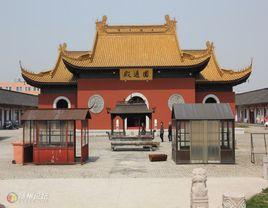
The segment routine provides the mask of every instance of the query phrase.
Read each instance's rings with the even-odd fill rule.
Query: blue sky
[[[164,15],[168,14],[177,20],[177,30],[181,48],[186,49],[195,49],[204,48],[207,40],[214,42],[218,62],[223,68],[241,69],[249,65],[250,59],[254,57],[254,64],[253,73],[248,82],[234,88],[238,92],[265,87],[268,87],[268,22],[268,0],[227,0],[223,1],[209,0],[189,0],[185,1],[173,0],[100,0],[96,1],[90,0],[48,0],[44,1],[38,0],[1,0],[0,15],[1,34],[0,43],[1,48],[0,53],[0,81],[11,81],[20,76],[19,59],[28,70],[37,72],[53,67],[56,61],[58,45],[65,42],[70,50],[86,50],[91,49],[95,33],[95,20],[107,15],[109,24],[164,24]]]

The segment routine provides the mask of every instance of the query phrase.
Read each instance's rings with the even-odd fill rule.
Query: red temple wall
[[[197,90],[196,95],[196,102],[198,103],[202,103],[204,98],[208,95],[211,94],[213,94],[219,98],[220,103],[229,103],[232,110],[235,116],[235,93],[232,91],[214,91],[198,92]]]
[[[56,98],[60,96],[62,96],[66,97],[70,100],[71,104],[71,108],[75,108],[76,106],[76,91],[68,92],[65,91],[53,93],[53,92],[52,88],[51,91],[49,91],[47,90],[40,93],[38,99],[38,107],[42,109],[47,108],[53,108],[53,103]]]
[[[160,125],[160,121],[163,121],[166,129],[171,118],[171,112],[168,106],[168,100],[171,95],[175,93],[182,95],[186,103],[195,103],[195,80],[192,78],[175,78],[177,79],[169,78],[162,78],[160,79],[155,79],[152,81],[128,81],[126,82],[114,79],[79,79],[77,89],[78,89],[77,96],[77,108],[84,108],[88,107],[88,101],[91,96],[95,94],[98,94],[102,96],[104,100],[104,109],[101,113],[97,114],[91,113],[92,118],[90,121],[90,129],[110,129],[110,116],[111,115],[107,114],[106,108],[114,108],[116,103],[119,101],[124,101],[130,94],[135,93],[140,93],[146,97],[148,101],[150,108],[156,107],[156,111],[153,115],[153,120],[156,119],[158,120],[158,128]],[[120,126],[122,126],[122,122],[120,120]]]
[[[172,94],[177,93],[183,96],[185,103],[201,103],[206,95],[213,94],[217,96],[221,103],[229,103],[234,113],[235,113],[235,93],[231,91],[218,91],[212,90],[204,92],[205,91],[199,91],[195,92],[195,82],[194,78],[162,78],[160,79],[155,79],[152,81],[128,81],[126,82],[115,79],[78,79],[77,89],[70,90],[58,89],[49,89],[43,90],[39,96],[39,108],[53,108],[53,103],[56,98],[60,96],[65,96],[70,100],[72,108],[78,107],[79,108],[88,108],[88,101],[91,96],[95,94],[100,94],[104,100],[104,108],[102,112],[98,114],[91,113],[92,118],[89,122],[89,127],[92,129],[110,129],[110,115],[107,113],[106,108],[114,108],[116,103],[119,101],[124,101],[131,93],[139,93],[143,95],[147,98],[150,108],[156,107],[156,111],[153,115],[153,120],[158,119],[158,129],[162,120],[166,129],[171,117],[171,112],[168,106],[168,99]],[[122,121],[120,121],[120,129],[122,126]],[[80,125],[77,126],[79,129]]]

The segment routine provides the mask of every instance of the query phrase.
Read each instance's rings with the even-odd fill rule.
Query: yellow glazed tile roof
[[[61,52],[59,52],[59,53],[56,64],[52,70],[49,70],[38,73],[31,72],[27,70],[21,66],[21,71],[22,75],[25,80],[30,82],[45,83],[49,83],[51,84],[55,83],[60,84],[60,83],[65,84],[63,83],[67,84],[76,83],[76,80],[74,76],[66,67],[63,62]],[[77,57],[90,53],[88,51],[65,51],[70,55],[68,56]]]
[[[30,72],[21,67],[22,77],[31,84],[37,83],[48,84],[69,84],[76,83],[76,78],[65,66],[63,59],[74,66],[83,67],[107,67],[162,66],[189,66],[201,63],[209,58],[210,59],[206,67],[200,73],[197,82],[232,82],[243,79],[249,76],[252,70],[252,64],[248,67],[241,71],[237,71],[221,69],[216,60],[212,43],[207,42],[207,48],[200,50],[181,50],[177,39],[176,30],[176,20],[171,20],[166,15],[166,24],[162,25],[136,26],[110,26],[106,25],[106,17],[104,16],[102,21],[96,23],[97,31],[93,49],[92,51],[66,51],[66,44],[60,45],[58,58],[55,67],[48,71],[37,73]]]
[[[102,21],[96,23],[97,31],[94,46],[91,54],[88,55],[81,58],[70,57],[65,51],[62,46],[63,59],[67,62],[77,67],[97,68],[102,67],[138,67],[161,66],[167,67],[170,66],[190,66],[202,63],[210,57],[210,53],[203,54],[203,57],[185,56],[181,52],[177,38],[176,29],[176,20],[170,20],[169,16],[166,16],[166,22],[164,25],[146,26],[108,26],[106,23],[106,17],[104,16]]]
[[[226,69],[220,68],[216,58],[213,46],[212,47],[212,52],[211,57],[206,67],[201,71],[198,79],[196,80],[199,82],[230,82],[237,81],[244,78],[249,76],[251,74],[252,70],[252,63],[247,67],[239,71],[235,71],[231,69]],[[204,53],[204,50],[183,50],[183,52],[195,55],[202,54]]]

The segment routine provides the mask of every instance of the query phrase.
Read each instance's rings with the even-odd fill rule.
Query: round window
[[[174,94],[170,96],[168,100],[168,106],[170,110],[172,110],[172,106],[175,104],[181,104],[185,103],[183,97],[179,94]]]
[[[88,105],[89,108],[92,113],[99,113],[103,110],[104,106],[104,100],[102,96],[100,95],[96,95],[98,94],[94,95],[93,95],[89,98]]]

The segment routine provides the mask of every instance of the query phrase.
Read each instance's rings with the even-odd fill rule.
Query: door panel
[[[191,145],[190,149],[191,153],[191,162],[194,163],[203,163],[204,155],[204,122],[202,121],[191,121],[191,134],[192,136],[191,141]]]
[[[220,122],[218,121],[207,121],[207,144],[208,162],[220,162]]]
[[[220,144],[219,133],[220,125],[219,121],[191,121],[191,149],[190,147],[191,153],[191,162],[194,163],[201,163],[216,162],[220,162]]]

